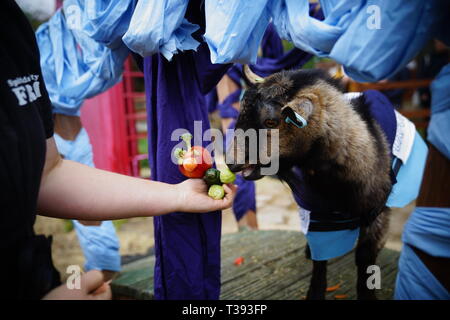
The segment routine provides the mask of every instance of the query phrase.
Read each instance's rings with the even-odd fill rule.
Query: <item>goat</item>
[[[241,103],[241,112],[236,124],[236,129],[268,129],[269,133],[274,129],[279,129],[279,170],[277,176],[288,184],[301,204],[312,207],[318,204],[319,208],[311,208],[311,217],[316,217],[345,216],[351,223],[350,229],[359,228],[358,241],[355,252],[355,262],[357,266],[357,299],[376,299],[375,292],[367,287],[367,267],[375,264],[377,256],[386,241],[389,219],[389,209],[385,206],[393,184],[389,143],[381,126],[372,116],[364,96],[346,99],[338,81],[322,70],[308,70],[282,71],[263,79],[254,74],[246,65],[244,71],[248,86]],[[324,299],[327,285],[326,278],[327,260],[313,260],[313,270],[307,299]],[[255,180],[262,178],[261,169],[264,165],[258,160],[256,164],[235,162],[227,164],[233,172],[241,171],[245,179]],[[247,148],[233,142],[227,153],[241,154],[243,159],[248,159]],[[307,244],[306,251],[307,258],[311,258],[310,248]],[[268,139],[270,145],[270,133]]]

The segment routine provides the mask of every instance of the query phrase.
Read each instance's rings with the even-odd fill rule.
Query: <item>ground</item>
[[[295,202],[287,186],[272,178],[265,178],[257,182],[257,215],[260,229],[267,230],[273,229],[292,230],[299,230],[299,219]],[[68,265],[84,265],[84,259],[74,230],[67,232],[63,220],[48,218],[39,216],[35,226],[36,234],[53,234],[53,260],[64,280],[67,276],[65,271]],[[120,251],[121,255],[129,255],[144,254],[154,245],[153,232],[153,223],[152,218],[134,218],[126,221],[119,226],[118,230],[121,246]],[[389,238],[386,247],[396,250],[400,250],[401,246],[400,238],[404,223],[413,207],[411,205],[403,209],[395,209],[392,214]],[[223,214],[223,234],[237,232],[237,225],[231,210],[225,210]]]

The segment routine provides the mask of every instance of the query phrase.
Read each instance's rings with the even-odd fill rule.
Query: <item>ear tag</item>
[[[296,112],[294,110],[294,113],[296,118],[295,120],[291,119],[288,115],[285,119],[285,122],[289,124],[292,124],[299,128],[302,128],[306,126],[307,124],[307,120],[305,119],[300,115]]]

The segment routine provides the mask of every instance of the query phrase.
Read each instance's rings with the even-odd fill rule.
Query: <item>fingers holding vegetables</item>
[[[220,181],[225,184],[232,183],[236,180],[236,175],[227,168],[220,170]]]
[[[208,192],[208,196],[216,200],[219,200],[224,198],[225,194],[224,188],[220,185],[211,185],[209,188]]]
[[[236,177],[234,173],[233,173],[227,168],[223,170],[220,170],[213,168],[206,170],[203,180],[207,183],[209,187],[208,191],[208,195],[212,198],[216,200],[222,199],[225,195],[226,192],[222,186],[222,184],[231,184],[235,181]]]
[[[217,185],[221,185],[220,172],[219,170],[214,168],[209,168],[205,173],[203,177],[203,179],[207,184],[208,186]]]
[[[235,181],[236,177],[228,168],[221,170],[212,168],[212,158],[209,152],[201,146],[191,146],[192,135],[190,133],[186,133],[181,136],[186,145],[186,149],[178,148],[175,149],[174,154],[178,161],[178,166],[181,173],[188,178],[202,178],[207,187],[203,194],[214,200],[221,200],[221,203],[217,203],[218,206],[224,207],[228,206],[228,201],[234,197],[234,193],[228,196],[228,193],[233,193],[235,189],[232,189],[235,187],[226,186],[226,184],[231,184]]]
[[[223,194],[221,198],[215,199],[209,196],[208,195],[208,185],[201,179],[187,179],[181,183],[174,185],[176,189],[176,202],[180,204],[176,211],[193,212],[206,212],[226,209],[231,206],[234,198],[237,187],[231,184],[215,185],[215,187],[219,187],[223,189]]]

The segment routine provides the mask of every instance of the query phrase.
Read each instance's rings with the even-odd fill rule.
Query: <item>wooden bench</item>
[[[306,259],[304,254],[305,238],[300,232],[293,231],[271,230],[269,231],[250,231],[238,233],[227,234],[222,237],[222,280],[221,299],[244,299],[248,300],[265,299],[299,300],[304,298],[308,289],[312,267],[312,262]],[[153,272],[155,257],[151,255],[125,265],[119,275],[112,283],[113,295],[119,299],[153,299]],[[354,256],[352,252],[344,256],[329,261],[328,274],[328,285],[333,286],[340,283],[340,288],[333,292],[327,293],[327,299],[335,299],[334,295],[347,295],[346,299],[355,299],[355,292],[356,270],[354,263]],[[378,264],[381,269],[381,289],[376,292],[379,299],[392,299],[399,252],[387,249],[383,249],[378,258]],[[241,255],[244,259],[244,263],[239,266],[234,265],[234,260]]]

